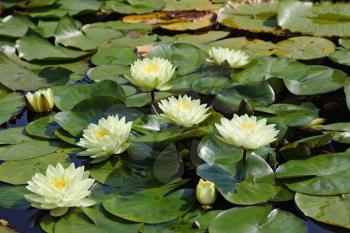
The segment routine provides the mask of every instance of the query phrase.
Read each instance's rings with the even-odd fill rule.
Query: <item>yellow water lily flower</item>
[[[202,204],[202,208],[206,209],[210,209],[212,208],[211,205],[215,202],[217,195],[216,196],[216,191],[214,183],[210,181],[206,181],[202,179],[200,179],[199,182],[196,187],[196,197],[198,201],[198,202]]]
[[[168,90],[172,87],[166,83],[173,77],[175,71],[175,67],[171,63],[171,62],[165,59],[156,57],[154,58],[150,58],[140,59],[136,61],[132,64],[130,69],[131,75],[126,77],[132,84],[139,87],[145,91],[151,91],[155,89],[163,91]]]
[[[97,202],[87,197],[91,194],[90,189],[96,180],[89,178],[89,172],[84,172],[84,167],[75,168],[74,163],[73,163],[67,168],[65,170],[59,162],[55,167],[51,165],[47,166],[46,174],[36,173],[28,183],[26,188],[33,193],[25,195],[25,198],[30,202],[33,207],[40,209],[50,210],[50,214],[53,216],[60,216],[66,213],[70,207],[86,207],[94,205]]]
[[[173,97],[173,96],[165,100],[161,100],[159,104],[158,103],[159,108],[163,111],[163,114],[160,114],[160,117],[167,121],[174,123],[181,126],[187,127],[191,127],[204,121],[210,114],[206,112],[210,109],[206,107],[206,104],[201,104],[199,99],[192,100],[190,96],[189,98],[186,94],[185,96],[180,96],[177,98]]]
[[[238,68],[242,67],[246,65],[251,61],[249,61],[249,57],[247,54],[240,50],[231,50],[227,48],[217,47],[212,47],[209,51],[209,57],[208,61],[214,63],[218,65],[222,65],[225,61],[229,64],[231,68]]]
[[[26,95],[27,103],[29,104],[29,108],[33,111],[38,112],[48,112],[52,110],[54,106],[54,97],[52,89],[48,88],[48,89],[39,90],[34,93],[32,93],[28,92]]]
[[[123,152],[127,149],[129,145],[127,142],[132,126],[132,122],[126,122],[125,117],[119,119],[118,115],[114,116],[109,116],[106,118],[101,118],[96,125],[92,123],[88,125],[87,129],[83,130],[83,136],[77,144],[78,146],[82,147],[87,148],[87,150],[79,153],[79,155],[91,156],[93,158],[98,158],[112,155],[113,154],[119,154]]]
[[[250,117],[246,114],[242,116],[235,115],[231,120],[224,118],[221,119],[221,124],[215,124],[216,127],[221,136],[221,139],[225,142],[229,144],[247,149],[256,149],[263,146],[267,145],[272,142],[276,140],[276,137],[280,131],[275,129],[275,125],[273,124],[266,125],[267,119],[262,119],[258,120],[255,116]]]

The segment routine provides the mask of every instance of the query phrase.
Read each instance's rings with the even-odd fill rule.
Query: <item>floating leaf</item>
[[[254,153],[253,153],[248,156],[247,162],[243,165],[238,164],[234,165],[230,164],[232,160],[222,158],[214,164],[203,164],[197,168],[197,174],[203,178],[214,183],[219,192],[223,195],[226,200],[232,203],[242,205],[250,205],[268,201],[276,194],[278,193],[279,189],[275,184],[273,171],[271,168],[261,157]],[[231,156],[228,153],[227,156]]]
[[[124,14],[130,14],[135,13],[139,14],[151,12],[162,9],[164,5],[164,1],[162,0],[110,0],[106,2],[106,7],[111,9],[116,12]]]
[[[8,93],[6,90],[0,89],[0,110],[1,108],[0,117],[0,124],[4,123],[14,116],[18,113],[22,111],[25,105],[25,101],[23,97],[17,93]]]
[[[345,82],[347,79],[347,75],[345,72],[325,66],[318,66],[308,66],[309,70],[305,77],[298,80],[284,79],[284,83],[289,91],[296,95],[310,95],[321,94],[330,92],[334,91],[343,87]]]
[[[252,107],[256,107],[267,106],[273,103],[275,99],[275,95],[273,90],[271,86],[266,82],[251,82],[248,84],[239,85],[229,88],[225,89],[221,92],[217,93],[213,103],[213,106],[223,112],[228,113],[233,113],[237,111],[240,104],[242,100],[246,100]]]
[[[135,53],[134,48],[130,47],[122,46],[111,46],[111,47],[99,49],[97,53],[96,54],[92,56],[92,63],[96,65],[125,65],[129,65],[134,61],[138,58],[137,57]]]
[[[94,96],[110,96],[115,98],[121,101],[123,101],[125,97],[123,90],[115,82],[106,80],[102,82],[91,84],[78,85],[68,86],[57,86],[53,88],[55,99],[55,103],[57,107],[63,111],[71,110],[75,105],[84,100],[90,98]]]
[[[61,153],[55,153],[36,158],[17,161],[13,161],[5,162],[0,165],[0,181],[3,182],[16,185],[26,184],[31,178],[36,173],[45,173],[46,170],[49,164],[54,166],[58,163],[61,163],[66,168],[71,162],[67,154]]]
[[[252,3],[242,4],[238,3],[226,4],[224,8],[220,12],[218,17],[220,23],[228,27],[238,29],[248,30],[252,32],[267,32],[279,34],[283,31],[278,28],[277,21],[276,17],[277,17],[278,1],[267,1],[269,2],[257,3]]]
[[[337,50],[331,54],[330,54],[329,58],[334,62],[344,65],[350,66],[350,51],[349,49],[341,48],[337,48]]]
[[[22,37],[16,41],[16,47],[19,54],[19,57],[29,61],[36,60],[43,60],[47,61],[58,60],[70,60],[80,58],[85,56],[89,54],[89,53],[81,51],[77,51],[60,46],[56,46],[52,44],[47,40],[38,34],[34,32],[29,32],[23,37]]]
[[[350,8],[349,4],[341,3],[330,4],[326,2],[325,3],[313,4],[312,2],[292,1],[284,1],[279,4],[278,13],[278,23],[282,28],[287,29],[293,32],[300,32],[304,34],[309,34],[319,36],[325,36],[330,37],[335,36],[346,37],[350,36],[350,17],[349,19]]]
[[[295,201],[298,207],[305,215],[314,219],[320,222],[337,226],[343,227],[350,230],[350,219],[345,216],[349,216],[350,195],[346,194],[334,196],[315,196],[298,193],[295,196]]]
[[[11,186],[5,185],[0,187],[0,205],[1,207],[19,209],[26,209],[28,208],[30,204],[25,200],[24,195],[28,193],[28,190],[24,187],[26,186]],[[2,232],[1,229],[0,227],[0,232]]]
[[[165,7],[161,10],[166,11],[188,11],[192,10],[201,11],[218,10],[219,9],[221,5],[219,4],[214,4],[210,2],[212,1],[206,0],[179,0],[175,1],[171,0],[164,0],[165,2]]]
[[[254,81],[260,81],[265,80],[276,77],[277,78],[290,79],[294,79],[299,80],[306,76],[309,69],[308,66],[296,61],[283,58],[267,57],[261,57],[263,58],[258,58],[249,63],[244,69],[244,70],[233,73],[232,79],[240,83],[246,83]]]
[[[323,38],[315,37],[299,36],[301,37],[293,37],[286,40],[281,41],[276,44],[276,55],[283,57],[295,59],[299,59],[303,60],[314,59],[324,57],[334,52],[336,46],[331,41]]]
[[[192,206],[194,202],[194,191],[191,189],[180,189],[175,191],[171,191],[183,183],[181,182],[174,182],[169,184],[154,188],[147,189],[127,195],[113,194],[106,197],[103,201],[103,207],[109,212],[117,216],[130,221],[149,223],[152,224],[165,222],[177,219],[186,213]]]
[[[57,139],[57,138],[54,133],[56,130],[60,128],[60,127],[54,120],[54,115],[48,115],[50,116],[43,117],[29,123],[26,127],[26,131],[29,135],[39,137],[51,139]]]
[[[177,72],[181,75],[187,74],[193,72],[206,62],[206,55],[203,51],[196,47],[190,44],[180,43],[173,44],[168,44],[160,45],[155,47],[147,54],[151,57],[160,57],[168,60],[178,68]]]
[[[130,68],[129,66],[119,65],[99,65],[99,66],[89,69],[87,73],[88,77],[92,80],[96,81],[100,81],[109,80],[117,82],[118,84],[122,84],[127,82],[124,76],[130,72]]]
[[[262,233],[269,232],[273,233],[277,232],[290,233],[306,233],[306,227],[302,220],[290,213],[282,210],[276,209],[272,210],[272,206],[257,206],[253,207],[238,207],[232,208],[221,213],[217,216],[209,226],[209,231],[212,233],[233,233],[237,232],[242,233],[253,233],[251,232]]]
[[[323,154],[304,160],[292,160],[278,167],[276,177],[285,179],[284,182],[288,188],[294,191],[307,194],[318,195],[336,195],[350,192],[350,184],[345,180],[348,180],[350,176],[349,168],[350,168],[350,152],[343,152],[345,153]]]
[[[25,35],[29,27],[33,27],[35,26],[33,22],[27,17],[19,14],[13,14],[15,15],[10,15],[3,18],[0,23],[0,36],[11,37],[17,38]]]

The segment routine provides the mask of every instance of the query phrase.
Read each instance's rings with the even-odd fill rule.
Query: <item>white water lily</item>
[[[192,126],[200,123],[206,119],[210,114],[206,112],[210,109],[206,107],[206,104],[200,104],[200,99],[192,100],[190,96],[189,98],[186,94],[185,96],[179,96],[178,99],[172,96],[166,100],[161,100],[159,104],[158,103],[159,108],[163,111],[163,114],[160,114],[161,118],[167,121],[172,122],[178,125],[186,127],[192,127]]]
[[[231,68],[239,68],[244,66],[248,64],[249,62],[249,56],[245,53],[243,51],[237,50],[231,50],[227,48],[217,47],[212,47],[209,51],[209,57],[208,61],[214,63],[218,65],[222,65],[225,61],[229,64]]]
[[[215,124],[216,127],[220,134],[223,141],[229,144],[247,149],[256,149],[263,146],[267,145],[272,142],[276,140],[276,137],[280,131],[275,129],[275,125],[273,124],[266,125],[267,119],[262,119],[258,120],[255,116],[250,117],[246,114],[242,116],[235,115],[231,120],[224,118],[221,119],[221,124]]]
[[[26,95],[27,102],[29,105],[30,109],[36,112],[48,112],[52,110],[54,106],[54,97],[52,89],[48,88],[48,89],[39,90],[34,93],[30,93],[29,91]]]
[[[88,125],[87,129],[83,130],[83,136],[77,144],[78,146],[82,147],[87,148],[87,150],[79,153],[79,155],[85,155],[90,156],[93,158],[97,158],[109,156],[113,154],[119,154],[123,152],[127,149],[129,145],[127,142],[132,126],[132,122],[126,123],[125,117],[123,117],[120,120],[117,114],[116,116],[109,116],[106,118],[101,118],[96,125],[92,123]]]
[[[126,77],[131,83],[137,86],[146,91],[151,91],[155,89],[163,91],[168,90],[172,87],[166,84],[173,76],[175,71],[175,67],[168,60],[156,57],[154,58],[146,58],[142,60],[140,59],[136,61],[132,64],[130,69],[131,75],[130,77]]]
[[[46,174],[36,173],[28,183],[26,188],[33,193],[25,195],[25,198],[30,202],[33,207],[40,209],[51,210],[50,213],[53,216],[60,216],[66,213],[70,207],[86,207],[94,205],[97,202],[87,197],[91,194],[90,189],[96,180],[89,178],[89,172],[84,172],[84,167],[75,168],[74,163],[73,163],[67,168],[65,170],[59,162],[55,167],[51,165],[47,166]]]

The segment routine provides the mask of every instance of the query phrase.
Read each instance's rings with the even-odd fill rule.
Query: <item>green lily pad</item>
[[[92,68],[88,70],[87,74],[90,79],[95,81],[97,82],[107,80],[115,81],[119,84],[123,84],[127,82],[125,78],[125,74],[126,76],[130,71],[130,67],[125,65],[99,65],[96,67]]]
[[[121,111],[125,110],[118,100],[113,97],[103,96],[96,96],[78,103],[72,110],[60,112],[55,115],[55,121],[66,131],[73,136],[79,136],[89,123],[96,122],[102,117],[106,117],[110,115],[115,115]],[[123,115],[119,114],[119,118]]]
[[[10,93],[5,90],[1,89],[0,90],[0,110],[1,108],[0,117],[0,124],[4,123],[14,116],[18,113],[22,111],[25,106],[25,100],[22,96],[17,93]]]
[[[26,127],[26,131],[29,135],[39,137],[51,139],[57,139],[57,137],[54,132],[61,127],[54,121],[54,115],[48,115],[50,116],[43,117],[29,123]]]
[[[181,232],[182,233],[202,233],[206,232],[209,225],[212,220],[222,211],[217,210],[206,212],[201,212],[197,210],[192,210],[192,211],[181,217],[181,219],[169,223],[152,225],[145,225],[144,233],[158,233],[160,232],[165,233]],[[198,227],[193,227],[194,223],[198,223]]]
[[[269,232],[273,233],[277,232],[290,233],[306,233],[306,227],[302,220],[290,213],[282,210],[276,209],[272,210],[272,206],[257,206],[253,207],[238,207],[232,208],[221,213],[217,216],[209,226],[209,231],[212,233],[234,233],[238,232],[243,233],[253,233],[251,232],[262,233]]]
[[[206,0],[179,0],[175,1],[171,0],[164,0],[165,2],[165,7],[161,10],[166,11],[191,11],[189,10],[203,11],[214,10],[220,7],[220,5],[215,5],[210,2],[212,1]]]
[[[184,75],[193,72],[206,62],[206,54],[200,49],[190,44],[180,43],[173,44],[169,44],[159,45],[155,47],[149,52],[148,57],[160,57],[169,60],[172,64],[178,68],[177,71],[180,75]]]
[[[318,118],[318,110],[313,104],[309,103],[301,103],[300,105],[286,104],[274,104],[267,107],[257,107],[256,110],[265,113],[272,114],[272,116],[267,116],[269,122],[282,124],[282,125],[295,127],[300,126],[304,126],[308,124],[317,118]]]
[[[111,9],[116,12],[124,14],[131,14],[136,13],[138,14],[147,13],[162,9],[164,5],[164,1],[162,0],[110,0],[106,2],[106,7]]]
[[[225,89],[222,91],[216,94],[213,104],[214,107],[222,112],[227,113],[233,113],[237,111],[242,100],[246,100],[252,107],[260,107],[267,106],[275,101],[275,94],[271,86],[267,82],[261,81],[263,82],[251,82],[247,84],[239,85],[229,88]]]
[[[80,58],[88,55],[88,52],[79,51],[66,48],[58,45],[56,46],[52,44],[47,40],[40,35],[30,30],[24,37],[22,37],[16,41],[16,47],[19,54],[19,57],[24,59],[28,61],[39,60],[51,61],[54,60],[70,60]]]
[[[284,83],[289,91],[296,95],[310,95],[321,94],[330,92],[334,91],[343,87],[345,82],[347,79],[347,75],[345,72],[325,66],[308,66],[309,70],[306,76],[299,80],[284,79]]]
[[[337,48],[337,50],[331,54],[330,54],[329,58],[334,62],[344,65],[350,66],[350,51],[349,49],[341,48]]]
[[[80,233],[92,233],[96,232],[107,233],[120,233],[127,232],[134,233],[138,233],[143,224],[132,223],[108,214],[101,206],[97,205],[97,206],[90,208],[81,208],[81,211],[77,210],[72,211],[68,214],[61,218],[54,226],[54,232],[61,233],[71,232]]]
[[[193,204],[195,199],[194,196],[194,190],[190,189],[181,189],[174,191],[172,191],[184,182],[178,181],[158,187],[146,189],[145,190],[126,195],[115,194],[109,195],[103,200],[103,207],[110,213],[119,217],[130,221],[148,223],[153,224],[165,222],[177,219],[189,211]]]
[[[348,193],[350,192],[350,185],[346,181],[350,176],[349,168],[350,166],[350,152],[343,152],[345,153],[323,154],[304,160],[293,160],[279,166],[277,170],[276,177],[284,179],[284,184],[290,189],[297,192],[314,195],[334,195]]]
[[[340,3],[330,4],[327,2],[323,2],[319,4],[315,4],[303,1],[285,1],[279,4],[278,13],[278,23],[282,28],[287,29],[293,32],[299,32],[311,35],[331,37],[333,36],[346,37],[350,36],[350,17],[349,19],[350,6],[345,3]]]
[[[261,57],[263,58],[258,58],[254,60],[247,65],[244,70],[233,73],[232,79],[240,83],[246,83],[254,81],[259,81],[266,80],[272,78],[294,79],[298,80],[303,78],[307,73],[309,69],[308,66],[294,60],[287,59],[283,58],[267,57]]]
[[[110,96],[115,98],[120,101],[124,101],[125,95],[123,91],[120,86],[116,83],[112,81],[107,80],[105,81],[92,84],[77,85],[67,86],[57,86],[53,88],[53,92],[55,97],[55,104],[60,110],[65,111],[72,109],[75,105],[84,100],[91,98],[95,96]]]
[[[349,214],[350,204],[350,195],[346,194],[333,196],[316,196],[297,193],[295,196],[295,201],[298,207],[305,215],[314,219],[320,222],[337,226],[345,228],[350,230],[350,221],[348,217],[350,213]]]
[[[107,28],[89,27],[88,25],[84,26],[82,30],[80,30],[79,25],[71,16],[67,15],[60,19],[57,25],[55,32],[56,43],[57,42],[67,47],[72,47],[77,48],[83,50],[91,50],[96,49],[99,45],[108,40],[122,36],[122,33],[118,31],[111,28]]]
[[[25,35],[28,29],[28,28],[33,27],[35,26],[33,22],[28,17],[18,14],[14,14],[3,18],[0,23],[0,36],[11,37],[17,38]]]
[[[26,186],[11,186],[5,185],[0,187],[0,205],[1,207],[17,209],[27,209],[30,205],[23,196],[28,193],[28,190],[24,187]],[[1,228],[0,231],[1,233]]]
[[[278,2],[274,1],[267,1],[269,2],[257,3],[239,3],[227,4],[220,12],[218,17],[220,23],[228,27],[238,29],[248,30],[252,32],[266,32],[278,34],[282,32],[282,30],[278,28],[277,21],[277,16]]]
[[[206,78],[202,78],[197,80],[193,82],[192,87],[193,90],[199,93],[204,94],[215,94],[221,91],[223,89],[228,87],[226,86],[230,86],[231,82],[230,80],[224,77],[208,77]]]
[[[324,57],[334,52],[335,48],[334,43],[329,40],[322,38],[316,37],[312,37],[302,36],[300,37],[293,37],[286,40],[281,41],[276,44],[276,55],[288,58],[305,60],[314,59]]]
[[[96,11],[101,7],[103,3],[101,1],[93,0],[77,0],[73,1],[69,0],[56,0],[55,4],[49,6],[29,9],[23,12],[24,13],[30,15],[31,17],[38,18],[61,18],[65,16],[66,14],[73,15],[77,15],[89,13],[92,13]]]
[[[68,155],[60,152],[51,154],[36,158],[17,161],[13,161],[5,162],[0,165],[0,181],[11,184],[16,185],[26,184],[31,178],[36,173],[45,173],[46,169],[47,169],[48,165],[55,165],[60,162],[66,168],[71,162]]]
[[[98,65],[129,65],[134,61],[138,58],[137,57],[135,53],[134,48],[130,47],[122,46],[111,46],[113,47],[104,48],[100,48],[96,54],[92,56],[91,60],[93,64]]]
[[[203,164],[197,168],[197,174],[203,178],[214,183],[216,187],[226,200],[232,203],[242,205],[251,205],[268,201],[275,195],[278,193],[280,188],[275,185],[273,169],[258,155],[253,153],[248,155],[248,159],[244,165],[238,163],[235,165],[225,163],[231,163],[230,159],[223,159],[214,164]]]
[[[274,54],[276,45],[275,44],[271,42],[258,39],[256,39],[250,40],[245,37],[237,37],[233,38],[228,38],[211,42],[205,47],[208,49],[212,47],[220,47],[232,49],[237,50],[241,50],[248,54],[250,57],[254,57],[269,56]]]

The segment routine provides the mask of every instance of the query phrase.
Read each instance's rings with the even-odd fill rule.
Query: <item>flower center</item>
[[[59,190],[61,190],[66,187],[68,182],[67,181],[64,176],[62,176],[58,179],[59,178],[54,178],[52,182],[53,186],[54,186]]]
[[[99,141],[101,139],[109,133],[105,130],[98,130],[95,134],[96,137]]]
[[[147,65],[146,65],[144,69],[144,70],[147,74],[154,73],[158,72],[159,70],[159,66],[157,64],[151,63]]]
[[[241,125],[242,129],[246,130],[251,129],[255,127],[255,124],[252,122],[244,122],[243,124],[242,122],[242,127]]]
[[[177,108],[181,110],[184,110],[190,108],[190,104],[185,102],[181,102],[177,103]]]

